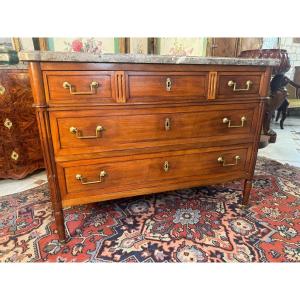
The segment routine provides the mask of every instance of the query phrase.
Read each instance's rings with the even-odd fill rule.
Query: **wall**
[[[295,43],[293,40],[293,38],[289,38],[285,37],[286,38],[280,38],[280,48],[288,51],[289,59],[290,57],[291,68],[286,74],[292,81],[294,78],[295,66],[300,66],[300,43]]]
[[[205,56],[206,54],[206,38],[173,38],[167,37],[169,38],[158,38],[158,54],[165,55],[173,55],[194,56]]]
[[[48,50],[54,51],[73,52],[86,52],[95,54],[110,53],[118,53],[118,38],[98,38],[92,37],[90,38],[47,38]]]

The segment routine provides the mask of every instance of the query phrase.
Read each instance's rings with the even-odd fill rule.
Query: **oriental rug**
[[[69,239],[65,244],[59,243],[52,211],[47,184],[16,194],[0,197],[0,262],[7,262],[300,262],[300,169],[259,157],[256,167],[255,178],[248,208],[240,205],[242,196],[242,182],[238,181],[226,184],[180,190],[69,208],[64,210],[65,222]]]

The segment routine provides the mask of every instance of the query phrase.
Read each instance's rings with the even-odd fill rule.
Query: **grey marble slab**
[[[26,69],[24,70],[28,69],[28,63],[18,63],[20,64],[15,64],[11,65],[7,64],[0,65],[0,70],[15,70]]]
[[[89,53],[67,52],[39,51],[29,51],[31,52],[22,51],[18,53],[20,61],[65,62],[81,62],[116,63],[128,63],[163,64],[194,64],[205,65],[209,64],[222,65],[247,65],[270,66],[274,66],[279,65],[280,61],[276,59],[263,59],[241,58],[210,57],[182,56],[154,55],[132,54],[109,54],[97,55]]]

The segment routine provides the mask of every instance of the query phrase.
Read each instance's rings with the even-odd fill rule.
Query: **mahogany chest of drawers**
[[[119,62],[98,57],[93,61],[80,61],[76,55],[69,61],[60,54],[52,61],[46,54],[30,55],[23,54],[30,62],[30,73],[41,139],[47,166],[49,183],[58,232],[61,240],[65,239],[63,212],[64,207],[137,195],[218,183],[239,179],[245,179],[243,202],[247,203],[249,196],[255,165],[265,99],[267,95],[272,63],[263,61],[258,66],[251,60],[238,59],[239,66],[229,62],[198,59],[181,64],[163,61],[150,63],[148,57],[144,58],[147,63],[131,63],[132,56],[118,56]],[[74,58],[80,62],[73,62]]]
[[[7,178],[20,179],[35,171],[44,167],[43,155],[41,149],[35,113],[33,106],[33,98],[30,85],[28,70],[28,66],[24,64],[16,65],[1,65],[0,68],[0,178]]]

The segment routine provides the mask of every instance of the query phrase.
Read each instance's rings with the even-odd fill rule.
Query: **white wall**
[[[285,37],[284,38],[280,38],[280,48],[288,51],[289,58],[290,58],[291,68],[286,74],[292,81],[294,78],[295,65],[296,66],[300,66],[300,43],[295,43],[293,42],[293,38],[289,38]]]

